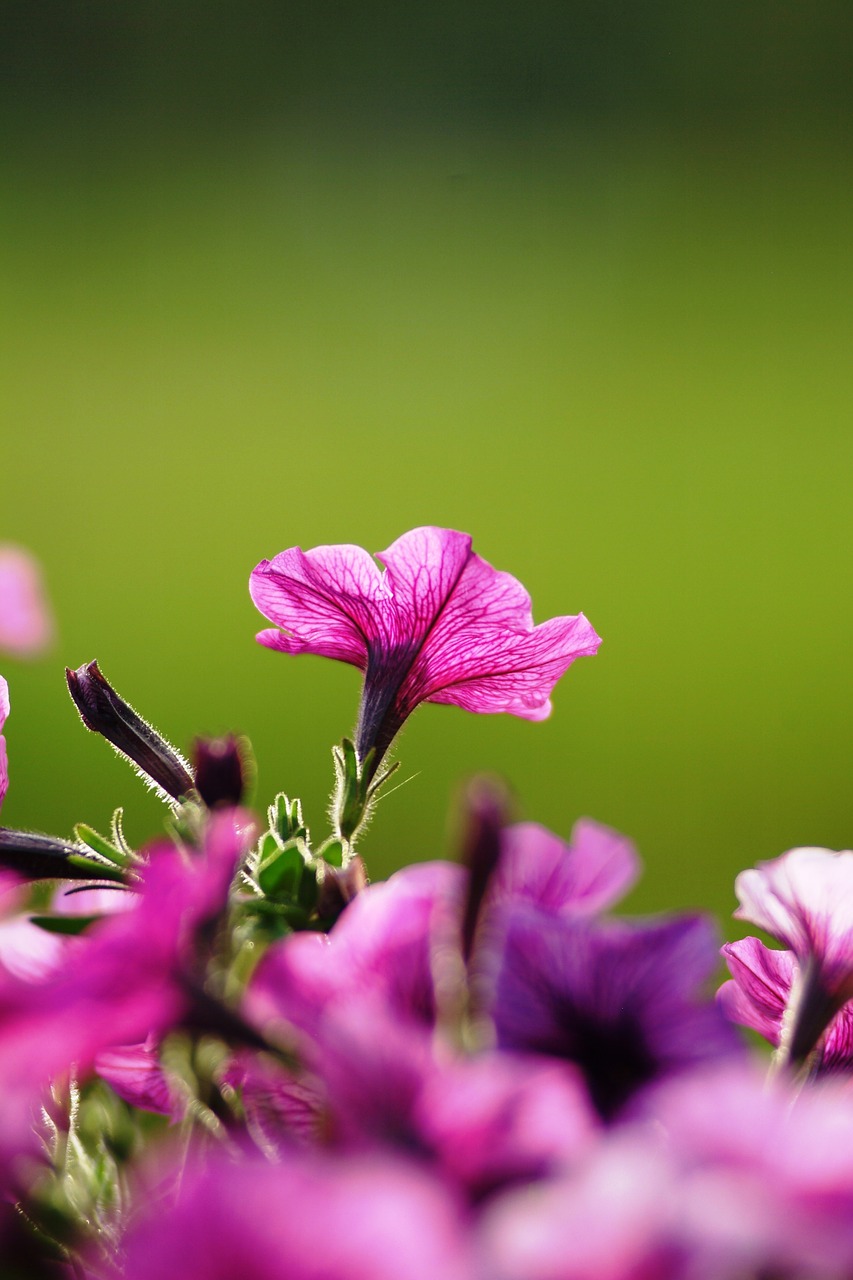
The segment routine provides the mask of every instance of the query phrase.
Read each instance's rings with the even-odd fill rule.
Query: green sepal
[[[111,821],[111,841],[113,846],[125,855],[128,861],[134,859],[134,851],[128,842],[124,834],[123,827],[123,807],[117,807],[113,814]]]
[[[70,936],[75,936],[82,933],[93,923],[103,918],[101,915],[92,915],[67,916],[57,915],[35,915],[29,917],[30,922],[48,933]]]
[[[367,796],[369,800],[373,798],[378,791],[387,781],[400,767],[400,761],[395,761],[375,777],[368,788],[367,792]]]
[[[339,868],[344,865],[347,852],[346,844],[342,839],[335,837],[329,837],[317,852],[316,856],[333,866]]]
[[[336,833],[343,841],[350,842],[367,818],[370,806],[372,766],[376,750],[372,748],[360,762],[354,743],[345,737],[340,744],[333,747],[333,758],[336,776],[336,786],[332,809]]]
[[[85,846],[117,866],[124,867],[127,863],[127,857],[121,848],[112,843],[108,839],[86,824],[78,822],[73,829],[76,839]]]
[[[317,877],[317,864],[312,860],[307,863],[299,886],[297,898],[298,904],[309,916],[315,910],[319,895],[319,887]]]
[[[119,883],[125,883],[125,875],[121,869],[113,865],[109,865],[89,858],[82,854],[69,854],[67,860],[69,864],[88,872],[93,880],[115,881]]]
[[[261,840],[261,855],[256,877],[258,885],[264,894],[268,897],[276,896],[281,897],[296,898],[306,863],[306,855],[302,841],[298,839],[288,841],[284,846],[279,845],[273,833],[268,833]]]
[[[277,795],[268,810],[269,824],[270,831],[277,834],[283,844],[293,839],[300,838],[308,845],[309,839],[309,834],[304,822],[301,803],[298,798],[291,799],[283,792]]]

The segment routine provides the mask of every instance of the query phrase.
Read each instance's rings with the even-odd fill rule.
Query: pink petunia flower
[[[10,711],[10,705],[8,689],[8,685],[4,678],[0,675],[0,806],[1,808],[8,788],[8,763],[5,738],[2,731]]]
[[[53,637],[53,622],[44,589],[39,565],[30,553],[19,547],[5,544],[0,546],[0,650],[17,657],[37,656],[49,646]]]
[[[798,848],[737,876],[735,888],[740,904],[734,916],[757,925],[790,949],[799,969],[786,1026],[784,1055],[796,1063],[809,1054],[835,1014],[853,995],[853,851],[837,853],[821,848]]]
[[[767,948],[759,939],[749,937],[723,946],[722,951],[733,979],[724,983],[716,995],[719,1003],[729,1021],[751,1028],[778,1049],[787,1031],[786,1015],[800,982],[799,964],[791,951]],[[832,1018],[810,1057],[810,1070],[814,1076],[853,1072],[853,1003],[847,1001]]]
[[[583,614],[555,618],[534,627],[528,593],[512,575],[496,570],[472,551],[469,535],[428,525],[408,532],[377,556],[384,572],[366,551],[354,545],[321,546],[307,552],[294,547],[260,563],[251,574],[250,591],[257,608],[279,628],[260,631],[257,638],[262,645],[291,654],[309,653],[349,662],[366,674],[355,741],[361,760],[375,748],[374,769],[408,716],[422,701],[449,703],[479,713],[505,712],[536,721],[549,716],[552,687],[577,657],[595,654],[601,641]]]
[[[475,1275],[464,1214],[455,1198],[438,1182],[407,1161],[372,1155],[354,1157],[288,1156],[273,1164],[250,1153],[241,1158],[223,1147],[201,1160],[200,1153],[175,1151],[171,1167],[164,1163],[135,1188],[135,1209],[121,1247],[121,1264],[107,1268],[97,1256],[86,1276],[144,1280],[281,1280],[437,1280],[472,1280]]]

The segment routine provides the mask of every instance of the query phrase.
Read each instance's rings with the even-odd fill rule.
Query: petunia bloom
[[[173,1166],[160,1169],[160,1186],[143,1183],[136,1188],[136,1208],[121,1246],[122,1264],[108,1269],[97,1256],[86,1276],[144,1280],[230,1280],[236,1276],[251,1280],[381,1280],[472,1280],[475,1273],[460,1206],[441,1184],[404,1160],[375,1157],[286,1157],[274,1164],[251,1154],[239,1159],[223,1146],[202,1160],[197,1152],[176,1152]]]
[[[821,848],[799,848],[738,875],[735,886],[740,905],[734,916],[757,925],[790,949],[799,969],[782,1053],[796,1064],[809,1054],[835,1014],[853,995],[853,851],[837,853]]]
[[[10,705],[7,681],[0,675],[0,806],[1,808],[8,788],[8,764],[5,738],[2,732],[10,710]]]
[[[751,1028],[778,1049],[788,1031],[787,1010],[794,1007],[793,998],[799,987],[801,971],[792,951],[768,948],[757,939],[749,937],[726,945],[721,949],[733,978],[721,987],[717,995],[719,1003],[729,1021]],[[853,1072],[853,1003],[847,1001],[832,1018],[810,1055],[810,1071],[813,1076]]]
[[[601,640],[583,615],[558,617],[534,627],[528,593],[512,575],[496,570],[472,551],[469,535],[427,525],[404,534],[377,557],[385,571],[381,571],[367,551],[352,545],[322,546],[306,552],[294,547],[260,563],[251,574],[250,591],[255,605],[278,629],[262,630],[256,638],[265,646],[292,654],[310,653],[349,662],[366,674],[355,741],[361,760],[375,748],[374,769],[408,716],[422,701],[449,703],[479,713],[505,712],[536,721],[549,716],[552,687],[577,657],[596,653]]]
[[[16,657],[37,656],[47,648],[53,638],[53,622],[45,594],[40,569],[36,560],[22,548],[5,544],[0,546],[0,650]]]
[[[642,922],[571,920],[521,906],[511,912],[495,978],[492,1010],[499,1048],[546,1054],[576,1063],[585,1075],[591,1096],[603,1119],[612,1119],[639,1090],[669,1075],[739,1051],[738,1044],[718,1009],[701,997],[701,991],[717,964],[714,931],[706,919],[694,915]]]

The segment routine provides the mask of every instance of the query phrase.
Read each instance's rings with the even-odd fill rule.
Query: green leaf
[[[298,798],[292,800],[284,793],[279,793],[268,810],[269,823],[270,831],[278,835],[282,844],[294,838],[300,838],[308,842],[308,831],[304,823],[301,802]]]
[[[48,915],[40,916],[36,915],[29,917],[30,922],[47,932],[55,934],[74,936],[81,934],[94,922],[103,918],[101,915],[84,915],[74,916]]]
[[[296,898],[303,873],[305,869],[305,859],[299,841],[291,841],[282,848],[277,846],[260,863],[257,874],[257,883],[266,896]]]
[[[74,828],[74,834],[78,841],[113,864],[124,867],[127,861],[125,854],[105,837],[85,823],[78,823]]]
[[[305,869],[298,891],[298,903],[309,915],[316,907],[319,895],[319,888],[317,880],[317,867],[315,862],[309,862]]]
[[[69,854],[67,860],[69,864],[88,872],[93,880],[114,881],[125,884],[125,875],[119,868],[88,858],[82,854]]]
[[[343,867],[346,850],[344,841],[335,837],[331,837],[325,842],[317,852],[317,857],[321,858],[331,865],[337,867]]]

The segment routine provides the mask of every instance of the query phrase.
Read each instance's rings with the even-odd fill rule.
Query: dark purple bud
[[[245,789],[244,762],[240,743],[234,735],[216,739],[197,739],[194,745],[195,786],[207,808],[236,807],[241,803]]]
[[[66,668],[67,683],[73,700],[86,727],[102,735],[120,753],[130,760],[155,786],[176,801],[193,789],[194,782],[187,765],[178,752],[130,707],[114,690],[100,671],[97,662],[93,661],[73,671]]]
[[[28,879],[124,880],[124,875],[119,868],[91,857],[79,846],[47,836],[0,827],[0,864]]]
[[[464,823],[461,858],[469,873],[467,894],[461,928],[461,939],[463,956],[467,964],[472,953],[481,910],[489,884],[500,860],[501,852],[501,835],[508,818],[509,799],[506,788],[499,780],[483,776],[474,779],[467,787],[464,797]]]
[[[322,921],[335,921],[350,901],[367,886],[367,878],[365,864],[359,856],[355,854],[344,867],[325,866],[316,909]]]

